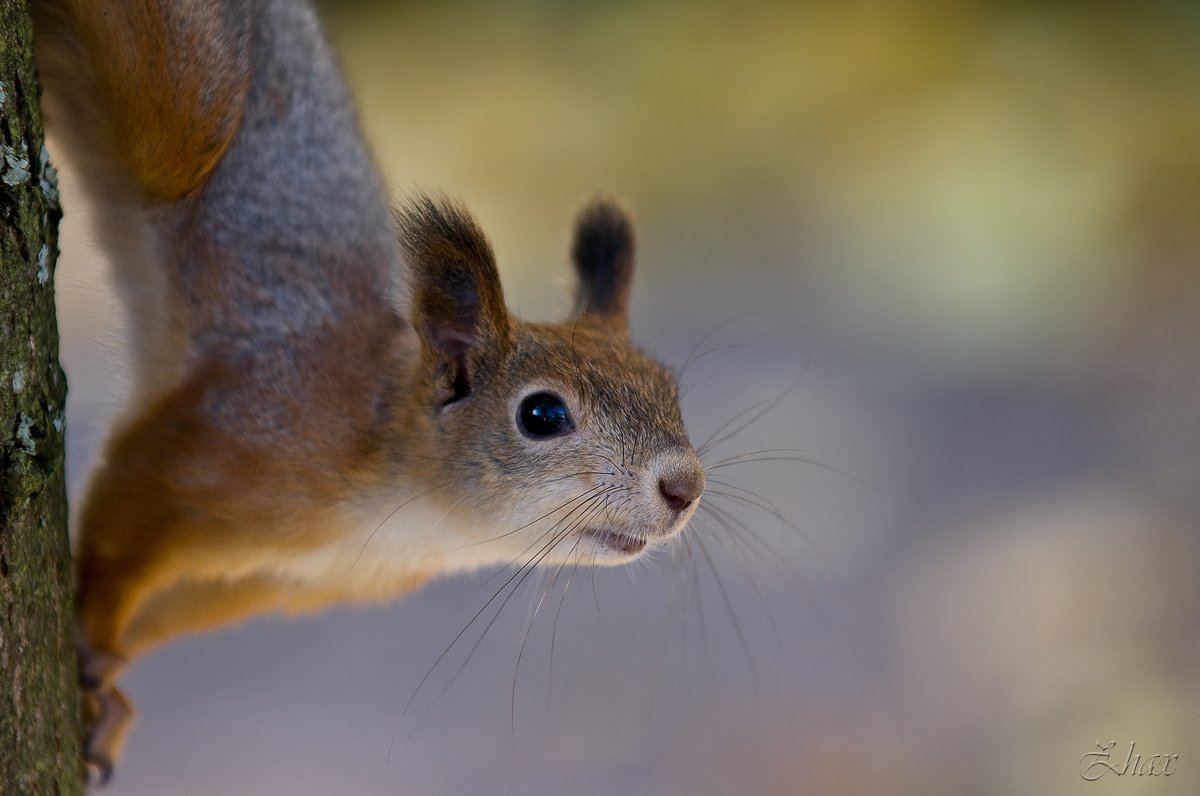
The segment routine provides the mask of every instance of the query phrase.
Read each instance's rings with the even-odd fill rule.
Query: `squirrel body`
[[[572,253],[578,280],[575,310],[563,324],[527,324],[507,313],[490,244],[468,213],[451,201],[419,195],[393,216],[350,98],[312,8],[294,0],[34,0],[33,9],[47,129],[79,173],[129,318],[136,357],[134,395],[90,485],[79,520],[76,549],[81,670],[90,708],[88,760],[106,775],[134,714],[114,682],[128,659],[166,640],[268,611],[307,613],[341,602],[390,600],[439,575],[500,563],[621,563],[684,528],[704,489],[704,472],[686,437],[672,375],[630,343],[625,319],[633,267],[633,224],[618,204],[595,201],[578,218]]]

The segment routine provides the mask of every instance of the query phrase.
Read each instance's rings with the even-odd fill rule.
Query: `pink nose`
[[[658,484],[660,493],[668,505],[676,512],[681,512],[701,496],[704,488],[704,479],[702,471],[686,468],[667,474],[660,478]]]

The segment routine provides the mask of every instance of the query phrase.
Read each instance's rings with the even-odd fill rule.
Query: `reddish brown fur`
[[[371,388],[361,380],[391,366],[389,349],[352,336],[336,336],[323,346],[327,363],[351,345],[377,360],[353,358],[357,372],[332,368],[324,385],[306,394],[307,403],[294,409],[298,432],[307,432],[303,454],[286,456],[210,419],[203,407],[208,396],[245,393],[238,368],[215,363],[197,372],[144,412],[110,444],[107,463],[94,479],[82,516],[78,555],[80,582],[89,586],[81,592],[80,621],[85,637],[99,649],[125,656],[150,644],[131,624],[157,626],[163,623],[142,602],[157,590],[169,587],[183,577],[192,582],[221,577],[231,581],[279,555],[291,555],[326,544],[339,527],[332,520],[332,507],[379,486],[387,471],[384,445],[389,437],[361,395]],[[189,608],[171,604],[169,611],[182,626],[206,624],[204,617],[214,612],[230,617],[253,614],[275,607],[271,599],[241,587],[216,609],[194,600],[195,617],[188,616]]]
[[[110,443],[83,505],[77,538],[78,617],[92,722],[88,757],[103,769],[117,756],[133,711],[113,685],[125,660],[170,637],[273,610],[306,613],[338,601],[390,599],[426,579],[415,570],[386,582],[352,585],[294,582],[276,575],[278,562],[327,545],[345,530],[344,507],[394,476],[395,423],[405,417],[391,403],[419,353],[414,334],[390,305],[384,286],[399,256],[386,224],[386,207],[331,62],[299,74],[290,61],[321,46],[302,6],[218,0],[34,0],[38,60],[47,89],[46,122],[75,156],[87,190],[103,204],[123,207],[100,232],[116,239],[139,232],[120,228],[127,218],[149,231],[148,263],[114,262],[134,282],[165,273],[166,326],[150,328],[182,341],[168,350],[171,371],[137,396],[140,405]],[[330,170],[308,163],[303,173],[309,188],[353,180],[356,205],[339,207],[379,231],[375,237],[334,221],[343,238],[312,225],[303,213],[321,205],[319,189],[272,206],[291,148],[261,166],[257,148],[283,129],[312,151],[328,133],[343,146]],[[221,165],[237,154],[253,167],[231,170],[263,187],[256,195],[221,175]],[[278,222],[237,226],[238,215],[276,209]],[[283,116],[298,106],[313,117],[296,120]],[[281,53],[263,43],[281,38],[289,49]],[[264,89],[251,104],[252,77]],[[135,303],[134,314],[162,311]],[[244,119],[258,129],[239,137]]]
[[[251,76],[248,59],[235,45],[244,42],[243,10],[198,3],[186,13],[165,12],[158,0],[124,0],[114,3],[95,0],[68,0],[33,4],[38,29],[39,65],[43,72],[72,71],[71,78],[61,83],[75,87],[69,101],[91,109],[87,135],[98,136],[126,173],[133,176],[147,198],[167,201],[194,191],[217,164],[237,132]]]

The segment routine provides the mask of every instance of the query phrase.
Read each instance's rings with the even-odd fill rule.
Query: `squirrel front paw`
[[[116,675],[124,665],[124,659],[114,654],[92,650],[84,643],[79,644],[80,663],[79,670],[82,704],[81,716],[84,735],[84,763],[87,769],[89,783],[96,786],[104,786],[111,777],[114,763],[119,757],[127,733],[134,721],[135,712],[131,703],[113,684]]]
[[[84,759],[90,784],[104,786],[111,777],[114,763],[119,757],[127,732],[133,725],[135,714],[132,704],[117,688],[110,687],[100,691],[85,691],[83,696],[84,746]]]

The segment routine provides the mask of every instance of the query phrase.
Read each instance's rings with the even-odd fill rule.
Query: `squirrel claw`
[[[78,679],[80,688],[85,694],[97,692],[101,690],[103,682],[99,677],[89,673],[81,666]]]
[[[98,692],[94,691],[84,694],[84,711],[86,730],[84,761],[88,769],[89,782],[97,787],[103,787],[111,778],[115,759],[119,756],[126,734],[134,722],[135,713],[132,706],[120,691],[114,688]]]
[[[111,780],[113,769],[113,763],[109,756],[102,754],[89,752],[85,761],[88,774],[88,784],[93,787],[101,788],[107,785]]]

